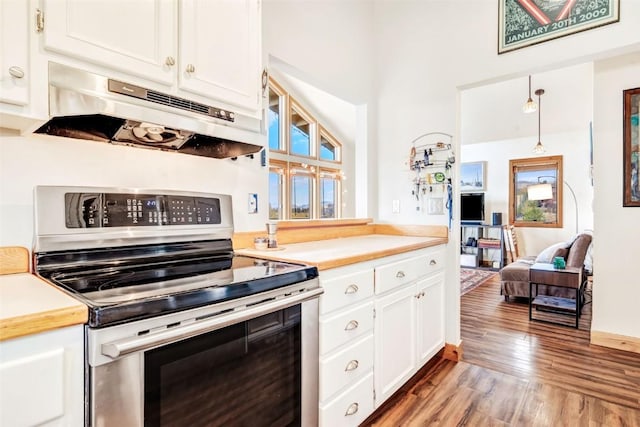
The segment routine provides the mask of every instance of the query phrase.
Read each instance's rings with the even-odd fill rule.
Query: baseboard
[[[445,343],[444,353],[442,357],[445,359],[457,362],[461,360],[463,354],[462,342],[456,346],[455,344]]]
[[[621,335],[619,335],[601,331],[597,331],[591,330],[591,344],[627,351],[636,353],[640,353],[640,338]]]

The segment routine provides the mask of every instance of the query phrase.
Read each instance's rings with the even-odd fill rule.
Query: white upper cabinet
[[[30,71],[29,67],[28,10],[28,2],[21,0],[1,0],[0,6],[0,102],[21,106],[27,105],[29,101],[29,91]]]
[[[261,17],[260,0],[42,0],[44,15],[44,50],[53,55],[60,54],[78,61],[87,62],[106,69],[103,73],[108,75],[109,69],[149,81],[146,87],[188,98],[203,98],[218,106],[258,117],[261,104]]]
[[[90,1],[76,0],[43,0],[44,21],[44,48],[59,53],[123,72],[169,85],[175,81],[175,68],[177,49],[177,4],[170,0],[94,0]]]
[[[179,88],[198,94],[206,93],[213,97],[226,100],[228,103],[252,110],[258,110],[261,97],[261,82],[260,5],[257,0],[224,0],[220,1],[200,0],[182,0],[180,4],[179,73]]]

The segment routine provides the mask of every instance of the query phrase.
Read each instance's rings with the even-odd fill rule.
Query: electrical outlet
[[[258,195],[255,193],[249,193],[248,200],[248,213],[250,214],[254,214],[258,213]]]
[[[392,213],[400,213],[400,201],[398,200],[393,200],[392,203]]]

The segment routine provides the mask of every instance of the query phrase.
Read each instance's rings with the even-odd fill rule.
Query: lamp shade
[[[529,200],[541,200],[552,199],[553,197],[552,184],[538,184],[532,185],[527,187],[527,195]]]

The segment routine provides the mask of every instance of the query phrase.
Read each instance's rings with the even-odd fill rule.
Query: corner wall
[[[623,175],[623,90],[640,87],[640,51],[636,53],[601,61],[595,63],[594,106],[594,156],[595,160],[594,175],[595,184],[594,213],[595,228],[594,238],[594,273],[592,334],[621,335],[620,339],[635,342],[635,351],[640,352],[640,312],[637,304],[640,299],[640,274],[638,268],[640,257],[640,207],[622,207],[623,195],[622,191]]]

